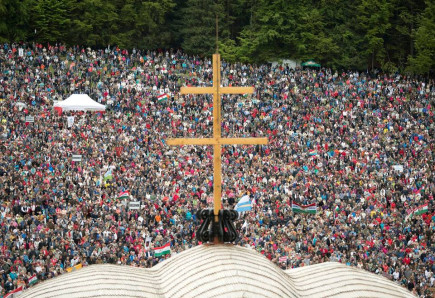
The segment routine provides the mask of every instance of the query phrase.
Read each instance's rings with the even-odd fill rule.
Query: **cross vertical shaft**
[[[221,138],[221,115],[220,96],[220,92],[219,88],[221,79],[220,78],[220,55],[216,53],[213,56],[213,86],[214,90],[213,99],[213,136],[216,140]],[[213,144],[214,158],[213,156],[214,161],[213,168],[214,166],[213,177],[213,186],[214,208],[215,221],[218,221],[217,217],[221,206],[221,195],[222,191],[221,184],[221,177],[222,173],[221,166],[221,144]]]
[[[220,67],[220,54],[213,54],[213,87],[181,87],[180,92],[182,94],[213,94],[213,138],[189,138],[167,139],[167,145],[213,145],[213,186],[214,208],[213,212],[214,216],[214,222],[219,222],[219,212],[221,209],[222,177],[221,152],[221,145],[252,144],[267,144],[268,142],[267,138],[222,138],[221,133],[221,103],[220,98],[221,94],[240,94],[253,93],[254,89],[253,87],[221,87],[220,84],[221,80]]]

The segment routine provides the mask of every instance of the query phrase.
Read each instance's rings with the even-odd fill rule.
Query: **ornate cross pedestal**
[[[221,138],[221,111],[220,94],[242,94],[253,93],[254,87],[221,87],[220,66],[220,54],[213,54],[213,87],[181,87],[180,94],[213,94],[213,138],[199,138],[195,139],[191,138],[167,139],[167,145],[213,145],[214,153],[213,162],[214,166],[213,183],[214,209],[199,210],[197,216],[203,222],[197,232],[197,237],[199,241],[206,242],[213,240],[214,243],[233,242],[236,238],[236,231],[232,222],[238,217],[238,213],[233,210],[225,210],[221,209],[221,145],[252,144],[268,144],[267,138]]]

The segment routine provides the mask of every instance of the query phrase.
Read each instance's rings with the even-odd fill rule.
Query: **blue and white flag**
[[[248,195],[244,195],[237,204],[235,208],[235,210],[239,212],[250,211],[252,210],[252,203],[249,196]]]

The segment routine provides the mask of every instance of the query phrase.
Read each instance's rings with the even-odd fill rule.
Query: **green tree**
[[[365,68],[366,65],[364,60],[361,56],[361,52],[358,48],[358,44],[362,43],[362,36],[356,32],[356,26],[355,22],[356,16],[356,5],[354,1],[340,0],[322,0],[319,4],[324,26],[322,32],[324,34],[331,39],[332,46],[335,46],[333,54],[327,54],[319,60],[323,65],[335,68],[346,69],[360,69]]]
[[[315,7],[304,6],[298,9],[299,20],[296,31],[298,33],[297,37],[298,43],[298,52],[296,57],[303,60],[312,59],[319,61],[323,64],[330,62],[336,57],[340,49],[331,37],[329,32],[325,28],[326,24],[324,21],[324,17],[321,13],[321,10]]]
[[[97,47],[106,47],[107,45],[116,43],[116,38],[119,26],[119,16],[113,1],[107,0],[84,0],[83,4],[85,8],[82,20],[87,28],[92,27],[91,31],[85,38],[87,45]]]
[[[366,59],[368,68],[373,69],[377,63],[382,63],[385,57],[386,52],[385,51],[384,38],[387,31],[390,27],[391,5],[387,0],[362,0],[361,4],[357,8],[357,23],[364,37],[363,42],[360,47]]]
[[[409,56],[409,66],[408,70],[418,74],[426,74],[435,69],[435,34],[434,36],[435,28],[435,2],[427,0],[426,3],[426,7],[418,23],[419,25],[415,35],[415,47],[417,53],[415,57]]]
[[[84,18],[85,11],[87,10],[87,2],[80,0],[66,0],[65,7],[67,11],[69,20],[69,27],[66,31],[66,38],[64,42],[71,45],[88,45],[88,37],[92,32],[92,26],[88,20]]]
[[[29,8],[32,4],[32,1],[28,0],[21,1],[11,0],[0,0],[0,42],[10,42],[22,40],[26,40],[29,36]]]
[[[148,49],[154,49],[164,47],[168,47],[170,43],[170,29],[166,17],[170,13],[175,6],[174,0],[155,0],[153,1],[146,1],[142,2],[136,23],[136,29],[137,39],[141,41],[137,46]]]
[[[119,25],[116,33],[112,34],[112,42],[121,47],[130,48],[154,49],[169,46],[171,37],[168,22],[167,16],[171,13],[175,6],[174,0],[149,1],[135,0],[127,0],[114,3],[115,9],[119,11]]]
[[[398,66],[396,68],[403,70],[406,66],[408,55],[414,56],[414,51],[415,47],[414,43],[415,37],[415,32],[418,25],[418,18],[423,11],[425,6],[424,0],[390,0],[392,8],[391,22],[391,26],[387,31],[385,38],[385,45],[387,56],[386,58],[387,62]]]
[[[302,50],[301,45],[298,41],[296,32],[298,20],[297,21],[298,13],[297,1],[292,1],[280,0],[271,2],[266,0],[259,0],[258,2],[254,2],[252,8],[252,14],[250,24],[242,30],[239,39],[240,46],[238,51],[240,60],[247,62],[259,62],[279,58],[294,57]]]
[[[34,10],[32,14],[33,18],[33,23],[35,30],[36,39],[38,42],[45,43],[65,42],[67,36],[67,32],[69,29],[70,21],[66,7],[68,6],[67,0],[39,0],[33,8]]]
[[[228,25],[225,21],[224,7],[222,3],[211,0],[188,0],[185,7],[181,11],[181,17],[179,30],[182,40],[181,46],[186,52],[192,54],[209,55],[216,51],[216,16],[218,17],[219,27],[219,38],[224,40],[229,37]]]

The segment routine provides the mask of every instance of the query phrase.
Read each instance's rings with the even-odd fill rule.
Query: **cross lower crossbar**
[[[166,142],[169,145],[238,145],[265,145],[269,142],[267,138],[216,138],[218,139],[212,138],[179,138],[177,139],[167,139]]]
[[[216,91],[215,87],[181,87],[180,90],[180,94],[211,94],[215,92]],[[254,91],[254,87],[219,87],[219,92],[223,94],[252,94]]]

